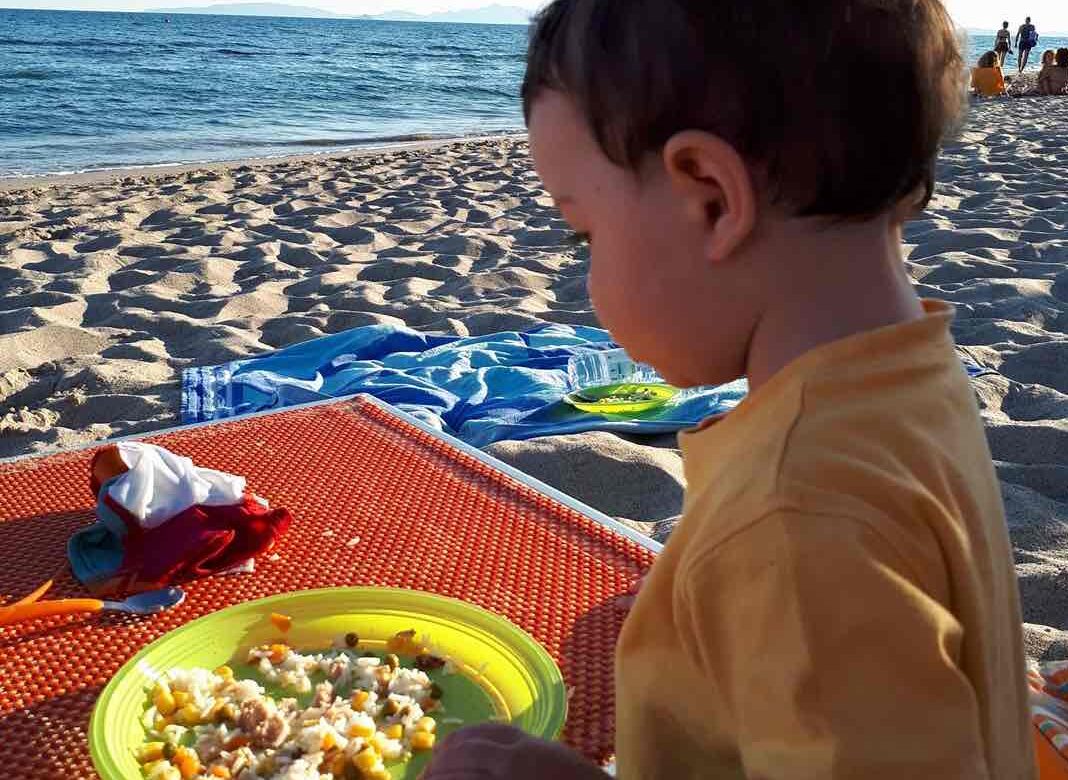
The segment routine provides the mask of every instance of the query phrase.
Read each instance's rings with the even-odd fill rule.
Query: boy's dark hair
[[[986,51],[980,58],[977,65],[981,68],[992,68],[997,64],[998,56],[994,51]]]
[[[770,190],[772,198],[803,216],[867,217],[889,210],[922,186],[932,195],[934,162],[942,140],[957,123],[964,104],[963,64],[954,28],[940,0],[828,0],[811,3],[776,0],[554,0],[533,22],[522,94],[527,119],[534,101],[544,89],[562,90],[576,103],[605,154],[620,166],[635,169],[647,153],[658,152],[677,131],[699,129],[714,133],[735,147]]]
[[[1068,67],[1068,48],[1064,48],[1062,47],[1057,50],[1055,57],[1055,62],[1057,67]]]

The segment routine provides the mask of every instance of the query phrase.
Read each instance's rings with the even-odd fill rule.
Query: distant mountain
[[[513,6],[496,4],[476,9],[440,12],[428,14],[418,14],[405,11],[387,12],[382,14],[363,16],[359,18],[393,21],[499,24],[524,25],[529,24],[532,13],[529,9]]]
[[[218,4],[200,7],[161,8],[152,10],[153,13],[226,15],[243,16],[318,18],[345,18],[340,15],[316,8],[272,3],[235,3],[233,4]]]
[[[152,9],[151,13],[224,15],[245,16],[319,18],[352,18],[391,21],[459,23],[501,24],[522,25],[529,24],[532,12],[524,8],[497,4],[475,9],[421,14],[405,11],[399,11],[353,17],[337,14],[317,8],[273,3],[223,3],[197,7],[181,7]]]

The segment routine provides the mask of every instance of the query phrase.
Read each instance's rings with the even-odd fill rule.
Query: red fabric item
[[[228,506],[194,506],[155,528],[145,530],[131,514],[109,496],[103,497],[107,507],[123,520],[127,529],[122,566],[104,589],[108,591],[134,591],[154,589],[222,572],[268,551],[288,528],[293,518],[287,509],[266,509],[247,492],[242,503]]]
[[[1040,780],[1068,780],[1068,764],[1062,756],[1036,726],[1033,732],[1039,775]]]

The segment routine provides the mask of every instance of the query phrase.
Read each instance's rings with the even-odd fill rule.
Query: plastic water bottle
[[[652,384],[665,382],[651,366],[633,361],[623,349],[602,351],[583,351],[571,357],[568,364],[568,374],[572,388],[577,390],[621,383]]]

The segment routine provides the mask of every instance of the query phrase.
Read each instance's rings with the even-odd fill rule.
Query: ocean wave
[[[228,56],[238,56],[247,57],[262,56],[270,53],[265,52],[252,51],[225,48],[221,49],[215,49],[214,52]]]
[[[471,47],[448,44],[431,44],[425,48],[425,51],[440,52],[453,52],[477,54],[478,50]]]
[[[470,96],[479,96],[495,98],[502,98],[510,100],[519,100],[519,91],[518,87],[514,89],[507,89],[496,87],[489,87],[470,84],[465,84],[464,89],[465,93]]]
[[[217,139],[203,144],[217,148],[225,149],[310,148],[350,148],[373,144],[404,143],[447,139],[461,136],[456,133],[445,133],[426,132],[418,133],[331,138],[309,138],[275,139],[267,138]]]
[[[29,39],[0,36],[0,46],[29,46],[37,48],[84,49],[104,49],[118,51],[126,51],[130,49],[139,49],[148,45],[134,41],[115,39],[92,38],[72,39]]]
[[[40,81],[49,79],[59,74],[47,68],[33,67],[23,68],[8,71],[0,71],[0,80],[21,80]]]

